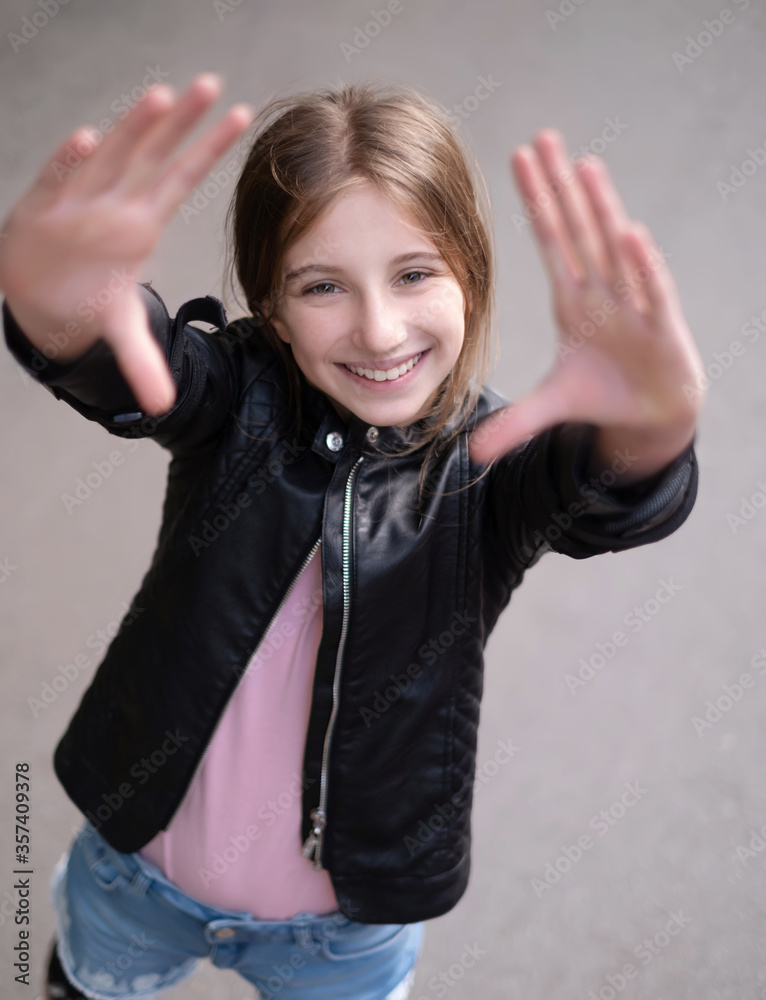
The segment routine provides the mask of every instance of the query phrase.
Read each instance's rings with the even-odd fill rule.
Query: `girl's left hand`
[[[704,396],[700,389],[703,363],[684,318],[672,276],[647,227],[629,220],[602,160],[595,157],[578,158],[573,169],[560,134],[551,128],[538,133],[533,148],[521,145],[511,157],[515,178],[524,202],[540,208],[531,222],[552,287],[559,342],[556,362],[537,387],[517,402],[492,414],[470,435],[469,452],[474,462],[485,464],[553,425],[569,421],[595,424],[610,444],[641,444],[644,469],[662,467],[691,442]]]

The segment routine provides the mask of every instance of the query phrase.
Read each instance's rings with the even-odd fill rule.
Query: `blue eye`
[[[338,286],[331,282],[322,282],[303,291],[304,295],[315,295],[318,297],[324,297],[325,293],[316,291],[319,289],[326,288],[337,289]],[[403,275],[402,278],[406,278],[417,274],[422,279],[429,276],[429,273],[421,271],[411,271]],[[422,283],[422,280],[411,282],[405,282],[405,285],[412,285]]]

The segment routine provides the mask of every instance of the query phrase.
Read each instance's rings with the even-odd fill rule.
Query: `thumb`
[[[486,464],[512,450],[548,428],[570,419],[569,408],[556,377],[553,373],[530,393],[519,401],[494,412],[479,424],[470,436],[468,446],[470,459],[477,464]]]
[[[106,320],[102,335],[112,349],[121,372],[133,392],[142,411],[153,416],[160,416],[172,408],[177,396],[176,387],[161,348],[150,331],[146,309],[136,292],[125,292],[121,300],[119,311]]]

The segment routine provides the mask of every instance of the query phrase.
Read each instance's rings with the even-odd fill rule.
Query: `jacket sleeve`
[[[586,480],[586,472],[598,427],[592,424],[566,423],[548,429],[496,462],[490,471],[489,502],[490,534],[520,570],[535,564],[545,551],[555,551],[580,559],[608,551],[615,552],[660,540],[671,534],[687,519],[696,499],[698,470],[693,441],[674,461],[654,475],[620,487],[618,474],[627,467],[623,458],[617,457],[611,468]]]
[[[4,334],[8,348],[20,365],[58,399],[67,403],[87,419],[98,422],[111,434],[123,437],[151,437],[175,455],[204,448],[222,427],[232,407],[238,385],[237,354],[231,343],[237,339],[208,334],[187,324],[194,319],[209,323],[222,330],[226,327],[226,314],[220,301],[210,295],[184,303],[172,321],[162,299],[148,284],[140,284],[139,289],[148,314],[150,330],[164,352],[176,386],[177,398],[171,410],[157,418],[142,413],[118,366],[113,352],[107,342],[100,339],[84,354],[70,362],[59,364],[39,351],[24,334],[4,301],[2,307]]]

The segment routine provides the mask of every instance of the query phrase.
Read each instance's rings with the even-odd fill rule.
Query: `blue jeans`
[[[204,957],[220,968],[232,968],[258,989],[265,1000],[281,995],[309,1000],[404,1000],[409,995],[424,936],[424,923],[398,924],[364,924],[349,919],[338,910],[320,916],[306,911],[287,921],[258,920],[249,912],[219,909],[187,895],[140,855],[117,852],[87,821],[53,871],[50,886],[58,923],[58,955],[68,977],[85,996],[106,1000],[152,997],[188,977]]]

